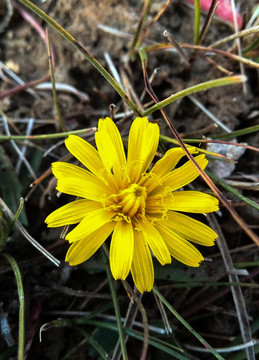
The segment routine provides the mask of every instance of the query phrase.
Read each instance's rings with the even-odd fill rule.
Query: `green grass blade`
[[[163,100],[152,106],[145,111],[144,110],[143,116],[147,116],[151,114],[156,111],[161,109],[175,101],[180,99],[188,95],[201,91],[207,90],[212,88],[217,87],[236,84],[237,83],[241,83],[245,81],[246,81],[246,77],[242,75],[235,75],[237,76],[232,76],[221,78],[214,80],[212,80],[198,84],[183,90],[176,93]]]
[[[96,351],[102,359],[107,360],[111,360],[110,356],[107,353],[103,347],[85,330],[79,327],[77,327],[77,329],[84,337],[84,341],[90,344]]]
[[[199,40],[200,26],[200,0],[194,0],[195,20],[194,18],[194,44],[199,44]]]
[[[236,196],[241,200],[252,206],[258,210],[259,210],[259,205],[255,202],[244,196],[237,190],[228,184],[223,180],[219,178],[212,173],[208,170],[206,170],[206,173],[217,183]]]
[[[152,290],[161,300],[173,315],[195,336],[206,348],[210,349],[211,353],[218,359],[223,360],[225,359],[219,354],[207,343],[205,339],[201,338],[203,337],[197,333],[188,323],[188,322],[183,319],[180,314],[176,312],[176,311],[168,302],[162,295],[156,287],[153,287],[153,290]]]
[[[167,342],[160,339],[158,339],[154,336],[150,335],[149,338],[149,344],[153,346],[158,349],[162,350],[170,355],[174,356],[175,359],[184,360],[191,360],[177,351],[182,351],[183,350]],[[118,328],[116,324],[114,324],[106,322],[93,320],[86,321],[89,325],[93,325],[97,327],[101,327],[114,331],[118,331]],[[134,338],[141,340],[143,340],[143,335],[140,333],[131,329],[126,328],[125,331],[128,335]]]
[[[259,131],[259,125],[256,125],[242,129],[234,131],[230,132],[232,133],[218,135],[212,136],[210,137],[213,139],[218,139],[225,140],[232,139],[236,137],[252,133]]]

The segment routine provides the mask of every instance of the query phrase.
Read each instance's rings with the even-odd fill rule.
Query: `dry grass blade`
[[[250,343],[252,340],[251,332],[247,313],[246,306],[241,287],[236,287],[232,286],[231,288],[232,294],[236,309],[238,317],[239,324],[242,336],[244,343]],[[239,282],[238,275],[232,272],[235,270],[233,264],[232,259],[229,252],[226,241],[219,225],[214,214],[208,214],[208,219],[211,227],[216,231],[218,235],[217,244],[220,250],[228,275],[230,283],[234,282],[235,283]],[[245,349],[248,360],[255,360],[255,355],[253,347],[246,347]]]
[[[142,112],[144,111],[143,107],[132,85],[130,80],[125,71],[122,67],[120,71],[123,87],[124,85],[125,91],[130,100],[135,102],[135,103]]]
[[[233,15],[234,25],[235,33],[238,33],[238,28],[237,17],[236,10],[235,12],[236,7],[235,0],[231,0],[232,11]],[[242,55],[242,50],[241,41],[239,37],[237,37],[235,41],[236,41],[237,46],[238,54],[241,58]],[[243,75],[245,75],[245,70],[243,61],[242,63],[241,61],[239,65],[240,69],[240,73]],[[247,84],[245,83],[242,84],[244,94],[246,95],[248,91]]]
[[[139,41],[140,37],[144,24],[148,11],[149,8],[151,4],[151,0],[145,0],[144,3],[139,20],[138,26],[133,37],[130,47],[129,52],[132,55],[140,43]]]
[[[252,182],[237,181],[231,180],[226,180],[227,184],[228,184],[236,188],[244,189],[248,190],[259,191],[259,182],[254,183]]]
[[[3,113],[1,109],[0,108],[0,113],[2,116],[3,123],[6,134],[10,139],[10,142],[14,150],[18,155],[21,160],[24,164],[28,170],[28,171],[33,179],[36,179],[36,176],[29,162],[26,158],[24,154],[19,148],[13,139],[11,139],[11,135],[8,124],[8,120],[4,113]]]
[[[26,91],[28,89],[35,87],[39,84],[48,80],[50,76],[51,75],[46,75],[46,76],[38,80],[37,80],[23,84],[7,90],[1,93],[0,96],[0,100],[11,96],[22,91]]]
[[[143,40],[148,34],[151,28],[158,20],[163,14],[169,6],[172,1],[173,0],[168,0],[163,4],[162,4],[160,9],[158,13],[147,25],[143,31],[139,39],[139,43],[141,44]]]
[[[206,33],[208,30],[215,13],[220,2],[216,0],[212,0],[211,3],[210,7],[208,12],[204,23],[201,31],[199,35],[199,40],[198,44],[200,45],[202,42],[204,38]]]
[[[135,319],[137,308],[140,312],[142,317],[143,325],[143,344],[142,353],[140,359],[141,360],[145,360],[147,355],[148,346],[149,334],[149,330],[147,314],[145,309],[141,301],[141,300],[136,293],[131,287],[128,283],[128,282],[124,280],[122,282],[126,290],[132,298],[136,305],[134,311],[134,309],[133,305],[131,310],[131,305],[129,306],[127,315],[125,321],[124,326],[127,327],[132,326],[133,323]]]
[[[185,54],[172,35],[166,30],[165,30],[163,34],[168,40],[176,50],[183,59],[188,67],[192,66],[191,65],[186,54]]]
[[[213,48],[185,43],[179,43],[180,48],[188,48],[194,50],[199,50],[206,53],[211,54],[216,54],[224,56],[232,59],[236,61],[241,62],[247,65],[252,67],[259,68],[259,63],[237,55],[233,54],[229,52]],[[159,51],[173,48],[171,44],[164,43],[162,44],[156,44],[148,46],[147,45],[144,49],[147,53],[155,51]]]
[[[55,265],[58,266],[60,265],[60,261],[57,259],[44,248],[28,233],[19,221],[18,219],[15,223],[15,225],[24,237],[39,251]],[[6,212],[10,218],[12,221],[14,217],[14,215],[13,214],[2,199],[0,196],[0,205]]]
[[[209,47],[211,48],[215,48],[215,47],[225,43],[236,39],[239,38],[247,36],[258,33],[259,31],[259,26],[256,26],[254,27],[240,31],[236,33],[225,38],[219,40],[210,44]]]
[[[54,69],[53,51],[51,47],[48,29],[46,29],[47,47],[48,54],[49,66],[50,75],[52,86],[52,90],[54,102],[55,107],[60,126],[62,130],[63,132],[64,130],[65,133],[66,129],[64,121],[59,104],[58,99],[55,82]]]
[[[191,48],[203,51],[210,53],[213,53],[228,57],[239,62],[241,62],[247,65],[252,67],[259,68],[259,64],[256,62],[234,54],[230,53],[229,52],[213,48],[206,47],[200,46],[191,45],[187,44],[180,44],[182,47]]]

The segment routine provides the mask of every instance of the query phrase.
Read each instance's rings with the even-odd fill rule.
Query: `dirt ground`
[[[106,313],[114,315],[102,260],[99,253],[85,264],[71,268],[63,262],[68,247],[65,241],[59,239],[60,229],[48,231],[43,221],[49,213],[69,200],[68,196],[56,197],[55,184],[51,176],[45,178],[30,195],[30,185],[34,179],[24,165],[18,166],[18,157],[11,142],[0,140],[0,194],[12,211],[16,211],[21,196],[25,197],[29,194],[21,221],[31,235],[62,262],[62,267],[56,268],[23,238],[17,230],[12,233],[4,247],[4,252],[12,255],[18,263],[22,274],[26,304],[26,359],[98,359],[96,352],[89,342],[82,343],[82,335],[73,325],[76,318],[67,313],[89,313],[108,305]],[[105,53],[109,55],[115,67],[124,81],[128,81],[139,98],[145,87],[139,58],[129,59],[128,52],[132,35],[137,27],[142,7],[142,1],[95,0],[74,0],[38,1],[33,2],[46,12],[62,26],[106,68],[110,70],[105,59]],[[233,301],[229,287],[174,288],[170,285],[185,281],[228,281],[222,259],[216,246],[205,250],[205,257],[212,259],[195,271],[175,263],[164,268],[157,265],[156,282],[163,289],[165,297],[177,310],[208,342],[217,348],[227,346],[231,340],[239,336],[240,332]],[[117,94],[99,73],[77,51],[52,29],[48,29],[54,56],[56,82],[69,85],[81,92],[76,94],[66,90],[58,91],[58,100],[66,129],[75,130],[96,126],[100,117],[109,116],[109,105],[115,103],[117,114],[128,110]],[[0,22],[6,22],[0,32],[0,60],[25,83],[41,79],[49,74],[48,50],[38,30],[42,29],[44,38],[45,24],[17,1],[12,2],[12,13],[9,18],[8,2],[1,0],[0,9]],[[225,76],[215,63],[235,74],[240,74],[240,64],[232,59],[218,55],[210,56],[214,63],[209,62],[204,53],[185,49],[190,62],[189,68],[176,52],[168,51],[157,51],[148,53],[148,76],[160,68],[152,84],[157,97],[161,100],[180,90],[205,81]],[[227,86],[195,94],[195,98],[222,122],[229,132],[257,125],[259,120],[259,92],[258,69],[245,66],[245,73],[248,77],[245,94],[242,85]],[[34,90],[18,91],[0,100],[0,108],[8,118],[9,130],[14,135],[26,134],[29,119],[34,119],[31,133],[35,135],[61,132],[51,90]],[[7,261],[1,258],[0,265],[0,311],[1,325],[5,316],[9,330],[0,336],[0,359],[16,358],[19,306],[13,273]],[[193,9],[181,1],[172,1],[167,10],[152,27],[144,42],[146,44],[167,42],[162,32],[169,31],[179,43],[193,44]],[[220,127],[202,132],[214,122],[188,97],[167,106],[166,112],[180,134],[188,138],[216,137],[226,132]],[[233,250],[232,259],[234,263],[258,263],[258,248],[223,207],[217,219],[227,241],[229,249]],[[62,139],[46,140],[30,142],[25,154],[37,178],[50,168],[51,162],[60,159],[67,154]],[[236,161],[229,172],[229,164],[220,169],[220,175],[228,180],[258,183],[258,156],[255,151],[246,150],[239,153],[235,151]],[[246,223],[256,232],[258,228],[258,210],[242,201],[228,191],[223,190]],[[233,33],[232,27],[216,19],[212,23],[204,40],[204,46]],[[89,325],[85,327],[94,339],[98,339],[109,352],[116,341],[116,336],[110,331]],[[145,294],[142,299],[151,324],[163,327],[160,313],[152,294]],[[172,344],[198,344],[172,316],[168,315],[173,328]],[[258,289],[248,287],[243,290],[248,314],[251,320],[258,318]],[[18,85],[1,65],[0,95]],[[39,344],[39,330],[42,325],[62,317],[70,319],[65,326],[51,327],[42,333],[42,342]],[[139,359],[142,346],[140,341],[130,338],[128,345],[129,359]],[[233,141],[245,143],[251,146],[259,146],[259,132],[235,138]],[[116,282],[123,317],[129,302],[123,286]],[[150,347],[146,359],[167,359],[172,358],[160,350]],[[241,12],[250,15],[258,1],[239,1]],[[125,116],[118,119],[119,130],[126,136],[132,117]],[[258,191],[240,187],[238,192],[258,203]],[[157,112],[149,120],[160,120],[161,133],[172,138],[170,130]],[[161,7],[161,1],[153,1],[146,21],[151,21]],[[258,280],[259,266],[253,264],[247,280],[255,284]],[[189,351],[190,359],[208,359],[213,358]],[[27,13],[38,22],[36,29],[26,17]],[[201,190],[206,186],[200,179],[194,185]],[[244,38],[241,44],[244,48],[249,45],[249,38]],[[228,51],[234,43],[228,43],[220,48]],[[146,104],[151,100],[146,94],[141,104]],[[112,34],[104,26],[117,30],[117,35]],[[161,152],[168,148],[169,144],[163,143],[160,148]],[[5,127],[1,123],[0,134],[6,135]],[[86,138],[94,144],[92,135]],[[23,143],[18,140],[17,145],[21,148]],[[215,172],[216,164],[209,169]],[[142,321],[140,314],[136,321]]]

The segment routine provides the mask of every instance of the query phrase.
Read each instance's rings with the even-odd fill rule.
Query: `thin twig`
[[[197,43],[201,44],[208,30],[215,13],[219,4],[219,1],[216,3],[217,0],[212,0],[211,3],[210,7],[208,12],[204,23],[201,31],[199,35],[199,42]]]
[[[239,33],[238,32],[237,14],[235,10],[236,9],[235,0],[231,0],[232,11],[233,15],[234,25],[235,33]],[[241,58],[242,55],[242,52],[241,41],[239,37],[236,40],[238,54]],[[240,69],[240,73],[243,75],[245,75],[245,70],[244,65],[241,61],[239,65]],[[243,88],[244,95],[246,95],[248,91],[247,85],[248,84],[244,83],[242,84]]]

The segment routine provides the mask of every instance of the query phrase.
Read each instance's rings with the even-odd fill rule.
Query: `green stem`
[[[31,135],[28,136],[24,135],[14,135],[10,136],[6,135],[0,135],[0,140],[44,140],[60,138],[64,138],[72,134],[75,135],[81,135],[97,131],[97,128],[93,127],[94,128],[87,129],[83,129],[65,132],[58,133],[52,134]]]
[[[234,138],[240,136],[252,133],[259,131],[259,125],[256,125],[249,127],[234,131],[230,133],[225,134],[221,134],[213,136],[210,137],[213,139],[220,139],[225,140]]]
[[[159,102],[149,108],[145,111],[144,110],[143,116],[147,116],[156,111],[161,109],[175,101],[180,99],[191,94],[201,91],[207,90],[216,87],[224,86],[239,83],[246,81],[246,77],[245,77],[241,75],[237,75],[235,76],[231,76],[208,81],[193,86],[178,92]]]
[[[17,359],[19,360],[23,360],[24,356],[24,345],[25,341],[24,326],[24,317],[25,309],[24,294],[22,280],[21,274],[17,263],[13,257],[8,254],[2,252],[2,256],[6,258],[9,262],[12,268],[15,275],[17,286],[19,301],[20,305],[19,312],[19,325],[18,346],[18,355]]]
[[[24,203],[24,199],[22,198],[21,197],[19,206],[15,214],[14,215],[14,216],[10,225],[10,231],[12,230],[21,213],[23,209]]]
[[[197,333],[188,323],[188,322],[184,320],[181,316],[168,302],[162,295],[156,287],[153,287],[153,290],[152,290],[161,300],[173,315],[190,331],[206,348],[210,349],[211,353],[218,359],[223,360],[225,360],[222,356],[215,351],[206,341],[206,340],[202,338],[202,336]]]
[[[107,259],[107,257],[103,254],[105,259],[106,265],[106,271],[112,297],[116,318],[118,328],[119,338],[120,343],[121,347],[122,356],[123,360],[128,360],[128,357],[124,339],[124,331],[121,320],[120,308],[119,307],[117,296],[115,289],[114,282],[111,273],[109,265]],[[105,253],[105,249],[104,247],[104,251]]]
[[[141,116],[141,112],[134,103],[130,100],[126,94],[115,80],[93,56],[89,51],[84,48],[78,43],[74,37],[73,37],[62,27],[54,20],[35,5],[28,0],[18,0],[28,8],[45,21],[53,28],[63,37],[91,63],[99,72],[114,89],[127,104],[136,115]]]

